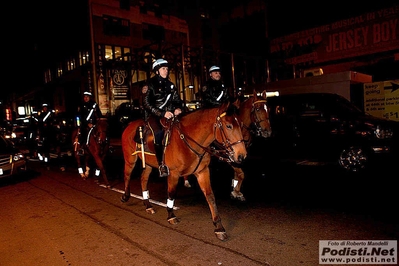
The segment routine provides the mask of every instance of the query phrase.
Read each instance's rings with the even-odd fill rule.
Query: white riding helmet
[[[220,67],[213,65],[215,66],[211,66],[209,69],[209,73],[213,72],[214,71],[220,71]]]
[[[92,93],[87,91],[86,91],[82,94],[85,95],[92,96]]]
[[[168,66],[168,62],[166,60],[161,58],[162,59],[158,59],[153,63],[152,68],[154,72],[160,70],[158,69],[164,66]]]

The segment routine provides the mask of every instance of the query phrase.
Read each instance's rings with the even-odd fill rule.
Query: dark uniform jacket
[[[221,104],[228,101],[229,97],[227,89],[221,80],[214,80],[210,78],[202,89],[202,106],[208,108],[219,106]]]
[[[148,83],[148,89],[144,96],[143,101],[143,105],[147,113],[146,118],[150,115],[156,116],[160,118],[164,116],[167,110],[173,113],[175,109],[180,108],[184,113],[184,103],[180,98],[178,89],[175,86],[169,79],[165,79],[157,75],[151,78]]]
[[[55,117],[55,113],[51,110],[49,108],[46,112],[42,111],[39,116],[38,119],[38,124],[39,134],[42,139],[47,139],[52,136],[51,135],[53,130],[53,125]]]
[[[102,117],[102,114],[98,105],[98,104],[91,100],[87,102],[82,102],[80,106],[78,108],[78,116],[80,120],[80,123],[83,128],[83,126],[85,127],[90,123],[94,125],[96,124],[98,119]]]

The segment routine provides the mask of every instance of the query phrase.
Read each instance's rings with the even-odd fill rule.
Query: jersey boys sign
[[[359,56],[398,49],[399,45],[399,4],[392,7],[335,22],[330,24],[311,29],[274,39],[271,42],[271,54],[276,54],[278,53],[288,55],[286,62],[290,64],[303,63],[310,61],[317,63]],[[295,56],[290,56],[290,52],[295,50]]]

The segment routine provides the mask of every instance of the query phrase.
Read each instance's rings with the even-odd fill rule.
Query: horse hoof
[[[121,200],[120,198],[121,202],[125,203],[126,202],[130,199],[130,197],[125,195],[122,195]]]
[[[152,208],[147,208],[146,211],[148,214],[155,214],[155,210]]]
[[[184,185],[185,187],[190,188],[191,188],[191,186],[188,180],[185,180]]]
[[[240,202],[245,202],[246,200],[242,193],[240,192],[237,193],[236,191],[232,191],[230,197],[231,195],[231,199],[236,200]]]
[[[222,241],[226,241],[228,238],[227,233],[225,232],[219,232],[215,231],[215,234],[218,239]]]
[[[87,177],[83,174],[80,175],[83,180],[86,180]]]
[[[177,217],[173,217],[173,218],[168,219],[169,224],[175,225],[179,223],[180,223],[180,221]]]

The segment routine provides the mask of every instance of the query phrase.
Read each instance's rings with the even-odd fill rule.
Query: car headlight
[[[380,128],[382,127],[378,125],[375,130],[374,133],[375,136],[380,139],[385,139],[392,138],[393,134],[393,131],[390,129],[386,129]]]
[[[14,155],[13,158],[14,161],[18,161],[24,159],[24,155],[22,153],[18,153]]]

